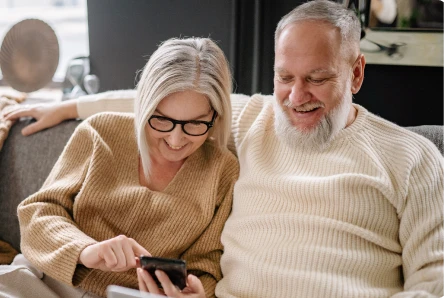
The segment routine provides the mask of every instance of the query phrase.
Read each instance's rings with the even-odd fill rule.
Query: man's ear
[[[354,94],[358,93],[362,85],[364,79],[365,59],[364,55],[360,54],[357,59],[353,67],[352,74],[352,79],[351,90],[352,94]]]

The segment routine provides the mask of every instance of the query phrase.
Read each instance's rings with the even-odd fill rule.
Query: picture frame
[[[364,36],[361,41],[361,50],[364,54],[366,58],[367,64],[440,67],[444,67],[444,53],[443,2],[439,0],[353,0],[359,8],[359,16],[362,24]],[[390,23],[391,18],[387,20],[389,24],[373,21],[373,1],[387,2],[388,3],[392,1],[396,4],[396,12],[395,19]],[[401,13],[402,9],[406,15],[410,15],[412,19],[409,23],[407,20],[401,21]],[[437,6],[441,6],[441,10],[433,17],[431,4]],[[414,2],[413,6],[409,8],[403,8],[397,6],[404,2],[405,3]],[[419,11],[431,11],[427,13],[420,14]],[[405,26],[399,25],[401,22]],[[418,18],[414,16],[418,14]]]

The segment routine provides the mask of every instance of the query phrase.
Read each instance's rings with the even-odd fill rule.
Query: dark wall
[[[236,92],[250,94],[256,93],[271,94],[273,90],[274,45],[274,35],[276,26],[282,17],[288,13],[298,5],[307,1],[305,0],[269,0],[257,1],[249,0],[243,1],[237,1],[236,11],[239,18],[236,24],[236,64],[238,67],[233,71],[237,84]]]
[[[143,68],[151,54],[163,40],[173,37],[210,37],[216,40],[227,56],[232,61],[234,38],[232,30],[234,15],[234,0],[219,1],[183,0],[87,0],[88,16],[91,72],[100,77],[100,91],[129,88],[135,88],[136,72]]]
[[[363,85],[359,93],[355,95],[354,102],[362,105],[374,113],[386,119],[403,126],[428,125],[443,125],[444,121],[443,113],[444,99],[444,80],[443,67],[396,66],[390,65],[366,65],[365,70],[365,77]]]
[[[117,89],[134,88],[136,83],[136,72],[142,68],[151,54],[160,42],[172,37],[210,37],[216,40],[227,56],[232,68],[234,80],[234,92],[248,94],[258,93],[271,94],[273,90],[274,36],[275,28],[281,17],[306,0],[215,0],[211,1],[193,0],[87,0],[88,12],[91,69],[101,80],[101,91]],[[443,124],[443,67],[422,67],[375,65],[366,65],[364,84],[354,101],[364,106],[374,113],[403,126],[426,124]]]

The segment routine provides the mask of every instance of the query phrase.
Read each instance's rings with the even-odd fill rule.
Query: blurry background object
[[[406,46],[407,44],[403,42],[397,42],[391,43],[387,45],[378,43],[366,38],[366,39],[361,42],[361,49],[363,53],[368,53],[385,52],[390,58],[398,60],[403,58],[404,56],[402,52],[401,53],[400,48]],[[369,44],[370,42],[371,46]]]
[[[443,44],[444,46],[443,29],[444,23],[443,19],[444,11],[444,2],[437,0],[358,0],[366,2],[364,8],[361,12],[361,17],[362,25],[366,34],[361,41],[361,49],[366,57],[367,64],[416,66],[427,67],[439,67],[443,68],[444,63]],[[427,72],[434,72],[438,75],[439,70],[435,70],[431,68]],[[439,84],[441,77],[437,78]],[[413,76],[418,80],[419,76]]]
[[[63,96],[62,100],[70,99],[75,98],[88,94],[93,94],[99,92],[99,78],[95,75],[90,74],[90,62],[88,57],[77,57],[69,61],[67,68],[65,80],[63,83]]]
[[[4,79],[11,87],[19,91],[26,92],[32,92],[42,88],[48,84],[51,80],[56,71],[59,61],[59,45],[57,37],[54,31],[48,24],[41,20],[35,19],[25,19],[12,27],[7,33],[2,43],[0,53],[0,65]]]
[[[444,2],[440,0],[370,0],[369,10],[367,16],[366,27],[374,29],[381,29],[388,30],[389,27],[399,30],[422,31],[443,31],[444,25]]]
[[[92,74],[94,75],[88,74],[90,75],[85,76],[84,81],[84,87],[88,94],[93,94],[98,93],[100,86],[99,79],[96,75]]]
[[[443,30],[444,24],[444,2],[437,0],[397,0],[398,21],[396,26],[399,28],[414,28],[426,30]]]
[[[80,96],[85,95],[85,93],[82,88],[83,82],[84,77],[90,72],[89,60],[85,57],[80,57],[70,61],[67,68],[66,79],[72,84],[72,88],[68,97],[73,98]]]
[[[418,0],[415,8],[411,17],[408,22],[412,21],[416,24],[410,23],[409,26],[419,28],[424,28],[439,29],[443,30],[444,26],[444,1],[436,0]],[[403,22],[406,20],[402,18],[400,26],[404,26]]]
[[[375,27],[379,24],[382,26],[389,25],[393,25],[395,22],[397,14],[397,5],[396,0],[371,0],[370,16],[370,20],[369,25]]]
[[[36,19],[41,20],[48,24],[54,31],[57,37],[59,48],[59,62],[56,70],[53,76],[46,86],[34,92],[28,92],[25,104],[40,103],[45,103],[55,101],[60,101],[63,97],[64,81],[66,77],[67,68],[71,60],[76,57],[89,57],[89,48],[87,14],[87,0],[0,0],[0,45],[8,32],[14,25],[25,19]],[[5,78],[0,66],[0,94],[17,92]],[[67,82],[70,92],[73,87],[71,83]]]

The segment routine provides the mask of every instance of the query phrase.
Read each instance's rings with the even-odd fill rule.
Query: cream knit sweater
[[[134,239],[155,256],[186,259],[188,270],[199,276],[205,287],[208,296],[213,296],[216,282],[221,279],[220,260],[222,249],[220,235],[231,208],[233,185],[238,175],[238,164],[234,156],[228,151],[223,152],[207,142],[188,158],[177,174],[163,192],[152,191],[139,184],[138,165],[139,156],[134,131],[133,115],[104,113],[90,118],[79,125],[40,191],[28,198],[18,206],[18,210],[21,232],[21,248],[24,255],[43,272],[60,281],[80,287],[104,297],[107,284],[116,284],[137,289],[137,279],[135,270],[119,273],[92,270],[77,264],[80,252],[87,246],[123,234]]]
[[[325,152],[303,152],[290,148],[275,136],[274,125],[273,97],[257,95],[250,97],[233,94],[233,134],[240,165],[240,177],[234,189],[233,210],[225,226],[222,237],[224,249],[221,265],[224,277],[217,285],[216,293],[218,297],[436,297],[443,296],[443,218],[443,157],[434,145],[425,138],[378,117],[356,104],[358,114],[354,123],[340,133]],[[131,111],[132,91],[125,94],[110,93],[101,97],[80,100],[78,106],[82,112],[121,109]]]

